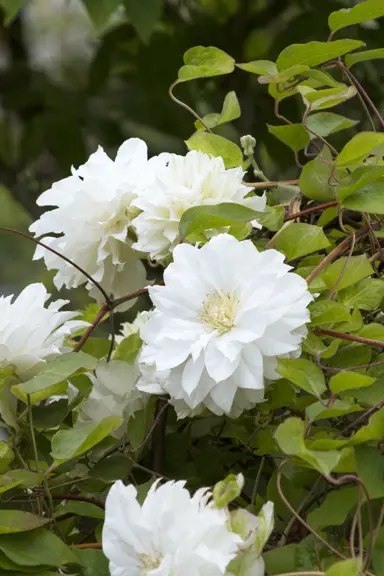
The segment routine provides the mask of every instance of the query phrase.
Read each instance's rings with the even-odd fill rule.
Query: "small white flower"
[[[298,354],[305,331],[305,323],[309,321],[307,306],[312,299],[304,279],[290,271],[291,267],[284,264],[284,255],[274,250],[259,252],[250,240],[240,242],[230,235],[224,234],[213,238],[200,249],[187,244],[177,246],[174,251],[174,261],[164,272],[165,286],[150,287],[149,294],[156,308],[151,314],[151,318],[141,330],[141,336],[145,344],[139,361],[155,366],[157,371],[171,370],[163,389],[175,400],[182,400],[193,410],[202,403],[215,413],[236,414],[263,400],[264,379],[276,379],[277,357],[287,354]]]
[[[150,177],[147,168],[147,151],[145,143],[138,139],[129,139],[121,146],[114,161],[107,156],[101,147],[90,157],[86,164],[73,171],[71,176],[53,184],[52,188],[41,195],[36,202],[41,206],[55,206],[56,208],[47,211],[29,228],[37,236],[48,234],[62,234],[58,237],[48,236],[44,238],[44,243],[71,259],[101,284],[107,293],[117,298],[142,288],[145,284],[145,269],[140,259],[140,255],[131,248],[132,243],[127,236],[132,218],[138,213],[131,203],[136,197],[136,188],[145,179]],[[88,282],[83,274],[60,258],[42,247],[38,246],[33,259],[44,258],[47,268],[58,270],[54,280],[56,286],[59,290],[64,284],[69,289],[86,283],[92,297],[101,302],[102,296],[92,283]],[[124,308],[132,306],[136,300],[130,300]]]
[[[141,188],[136,199],[132,204],[142,210],[141,214],[135,218],[134,223],[137,232],[138,238],[135,248],[144,252],[148,252],[153,259],[158,260],[165,259],[179,242],[179,222],[184,212],[191,207],[229,202],[245,205],[258,211],[264,211],[266,202],[265,196],[260,197],[256,196],[245,198],[253,189],[243,184],[242,180],[244,173],[240,167],[226,170],[222,158],[213,158],[202,152],[192,151],[185,156],[173,154],[162,154],[148,161],[155,176],[154,184]]]
[[[136,333],[140,333],[141,329],[148,320],[149,318],[148,312],[144,311],[144,312],[139,313],[133,322],[126,322],[122,324],[120,329],[120,333],[115,336],[115,340],[116,344],[120,344],[124,339]]]
[[[235,556],[241,538],[229,530],[227,511],[214,508],[209,504],[210,494],[206,489],[198,490],[192,498],[184,486],[186,482],[168,482],[160,487],[157,482],[152,486],[142,506],[136,500],[137,490],[131,485],[126,487],[119,481],[111,488],[106,501],[106,512],[102,540],[104,553],[110,561],[110,576],[207,576],[221,576],[225,574],[226,567]]]
[[[27,380],[37,374],[44,365],[46,361],[54,358],[67,350],[64,346],[64,338],[88,324],[85,322],[72,319],[79,315],[75,311],[59,311],[68,301],[58,300],[44,307],[50,296],[43,284],[37,283],[26,287],[17,298],[13,300],[13,295],[6,297],[0,297],[0,369],[14,368],[16,378],[12,383],[22,380]],[[0,414],[5,422],[9,425],[17,428],[17,422],[15,416],[17,399],[10,392],[11,381],[7,385],[2,387],[0,391]]]
[[[137,363],[130,364],[126,362],[117,360],[113,360],[109,362],[101,362],[96,369],[95,374],[88,374],[93,386],[90,394],[86,400],[81,404],[79,412],[79,417],[81,421],[100,421],[110,416],[116,416],[124,418],[125,424],[139,410],[144,408],[149,398],[148,395],[136,389],[135,385],[139,375],[139,371]],[[125,426],[121,426],[114,434],[118,436],[124,434]]]
[[[69,301],[59,300],[52,302],[45,308],[45,304],[50,296],[42,283],[36,283],[26,287],[14,301],[13,295],[6,297],[0,297],[0,370],[14,365],[16,374],[22,381],[35,375],[48,359],[52,359],[64,351],[64,338],[88,324],[78,320],[72,320],[80,313],[71,311],[59,311]]]

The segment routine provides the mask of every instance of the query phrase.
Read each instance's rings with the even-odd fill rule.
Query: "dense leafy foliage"
[[[149,139],[152,151],[181,151],[174,133],[182,132],[187,148],[223,158],[226,168],[242,166],[247,172],[245,179],[257,195],[266,189],[267,207],[264,213],[231,203],[193,207],[183,213],[178,230],[183,242],[206,242],[204,232],[221,227],[240,240],[250,238],[259,250],[275,248],[307,283],[314,300],[309,307],[311,319],[300,358],[279,358],[277,371],[281,378],[267,385],[265,401],[235,419],[206,413],[180,421],[165,397],[153,398],[125,425],[120,413],[85,423],[78,416],[78,408],[91,391],[94,380],[89,375],[107,360],[133,365],[143,343],[135,330],[117,341],[103,337],[109,316],[113,332],[117,327],[115,310],[122,300],[105,302],[101,309],[93,303],[82,311],[82,319],[94,323],[66,339],[73,351],[45,364],[36,376],[21,381],[10,367],[0,371],[0,402],[3,407],[16,400],[16,421],[2,415],[8,433],[0,443],[0,573],[51,576],[56,573],[107,576],[109,566],[100,548],[106,494],[117,479],[136,485],[141,502],[156,478],[187,479],[190,490],[215,484],[231,473],[245,475],[245,485],[233,504],[257,513],[268,499],[275,504],[275,530],[263,553],[267,575],[294,573],[340,576],[384,573],[384,369],[383,282],[384,150],[384,120],[357,71],[383,56],[383,48],[363,44],[358,26],[384,16],[384,6],[381,0],[367,0],[347,11],[339,6],[328,16],[329,36],[319,33],[316,40],[279,46],[276,61],[266,60],[273,47],[261,51],[262,29],[256,29],[247,40],[249,61],[238,58],[237,46],[194,46],[193,32],[177,44],[187,49],[181,64],[182,49],[164,58],[164,68],[153,72],[151,55],[169,42],[165,34],[155,33],[164,8],[172,12],[171,21],[182,13],[158,0],[143,2],[124,0],[128,20],[105,32],[79,102],[71,91],[39,77],[34,101],[20,100],[9,104],[24,118],[14,159],[7,146],[0,156],[11,179],[19,162],[35,162],[33,179],[39,177],[38,162],[47,138],[54,160],[64,170],[85,160],[85,136],[96,138],[102,132],[106,145],[115,146],[129,133],[143,135],[152,127]],[[130,105],[119,83],[129,85],[129,68],[139,66],[142,84],[131,100],[144,96],[154,105],[150,116],[137,117],[124,131],[119,125],[121,115]],[[240,8],[237,2],[200,2],[213,18],[206,36],[213,45],[218,20],[223,27]],[[95,24],[101,31],[121,2],[83,0]],[[204,110],[180,100],[197,103],[196,84],[200,81],[215,105]],[[113,77],[113,53],[126,42],[125,71]],[[12,25],[22,3],[0,0],[6,23]],[[52,126],[52,109],[64,97],[67,114]],[[144,288],[133,311],[148,310],[151,304]],[[13,91],[10,72],[5,72],[4,101],[10,102]],[[149,270],[149,278],[162,283],[164,266],[159,265]],[[99,102],[116,96],[117,101],[113,117]],[[35,216],[37,209],[29,196],[20,199]],[[172,107],[164,103],[171,80]],[[255,121],[247,117],[252,109],[262,110]],[[256,218],[262,229],[250,227]],[[237,93],[232,89],[238,75]]]

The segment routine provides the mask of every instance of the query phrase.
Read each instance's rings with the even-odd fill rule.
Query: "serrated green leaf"
[[[319,42],[315,41],[303,44],[294,44],[284,49],[280,54],[276,63],[278,70],[281,71],[297,64],[303,64],[311,67],[315,67],[334,58],[336,58],[363,46],[365,44],[361,41],[345,39],[331,42]]]
[[[97,359],[80,352],[78,353],[69,353],[61,356],[46,365],[44,369],[36,376],[25,383],[12,386],[11,391],[16,397],[26,403],[29,394],[32,404],[42,401],[54,395],[65,393],[67,388],[66,379],[78,370],[83,368],[90,370],[94,369],[97,364]]]
[[[329,27],[333,33],[334,32],[346,27],[363,22],[379,18],[384,15],[384,8],[382,0],[368,0],[358,4],[352,8],[348,9],[341,9],[330,14],[328,21]]]
[[[310,394],[319,397],[326,389],[324,376],[321,370],[318,366],[306,359],[285,359],[279,358],[278,361],[277,371],[279,374]]]
[[[119,360],[127,362],[131,364],[134,362],[138,355],[142,346],[142,341],[138,332],[136,332],[123,339],[116,349],[114,356],[114,360]]]
[[[64,504],[62,504],[57,507],[54,512],[55,517],[58,518],[64,515],[69,514],[73,514],[77,516],[81,516],[103,520],[105,515],[105,513],[103,509],[93,503],[77,501],[68,501]]]
[[[147,0],[144,2],[141,0],[124,0],[125,9],[128,17],[133,26],[142,40],[147,43],[153,32],[157,24],[161,18],[163,6],[163,0]],[[101,2],[99,0],[95,3]]]
[[[224,101],[223,106],[220,114],[209,114],[203,117],[204,124],[210,128],[216,127],[232,121],[240,117],[241,113],[241,108],[236,94],[233,90],[226,95]],[[194,123],[197,130],[205,130],[205,126],[198,120]]]
[[[353,487],[342,487],[329,493],[319,507],[309,513],[307,517],[307,522],[314,530],[318,531],[330,526],[340,526],[345,522],[349,513],[356,504],[357,502],[358,490],[354,485]]]
[[[199,78],[216,76],[233,72],[235,64],[235,60],[223,51],[215,47],[196,46],[187,50],[184,54],[183,59],[185,65],[179,69],[178,76],[178,80],[181,82]]]
[[[42,526],[50,521],[49,519],[19,510],[2,510],[0,517],[0,534],[6,534],[22,532],[33,530]]]
[[[350,307],[359,306],[357,307],[363,310],[372,310],[378,307],[384,297],[384,281],[381,279],[370,278],[368,279],[364,279],[354,285],[339,292],[338,298],[345,306]]]
[[[38,529],[33,531],[0,536],[0,550],[12,561],[23,567],[26,566],[30,567],[46,565],[46,566],[59,567],[68,564],[77,563],[76,558],[67,546],[56,536],[52,533],[44,529]]]
[[[380,48],[381,49],[376,49],[365,51],[359,52],[355,54],[350,54],[346,56],[345,61],[348,67],[350,67],[357,63],[362,62],[379,59],[384,59],[384,49]]]
[[[245,63],[236,64],[237,67],[245,71],[258,75],[272,76],[278,73],[278,71],[275,63],[271,61],[265,60],[256,60],[258,61],[253,61]]]
[[[332,377],[330,381],[329,386],[332,392],[337,393],[347,390],[364,388],[370,386],[374,383],[375,379],[369,376],[363,374],[357,373],[350,371],[345,372],[341,372]]]
[[[357,283],[364,278],[374,273],[374,271],[366,255],[364,254],[357,256],[352,256],[351,258],[345,257],[340,258],[329,266],[322,275],[322,278],[329,288],[331,289],[335,287],[336,293],[344,289]]]
[[[2,8],[5,14],[4,25],[9,25],[16,17],[25,4],[25,0],[0,0],[0,8]]]
[[[81,0],[85,6],[91,19],[95,25],[98,30],[102,29],[108,22],[110,18],[116,11],[122,3],[122,0],[97,0],[96,2],[93,0]]]
[[[301,150],[307,146],[310,142],[310,138],[308,133],[302,124],[289,124],[291,125],[276,126],[268,125],[268,131],[285,144],[290,147],[293,151],[297,151]]]
[[[357,576],[361,575],[362,561],[359,557],[354,559],[349,559],[335,564],[330,568],[326,571],[325,576]]]
[[[60,430],[52,437],[52,457],[59,462],[63,462],[75,458],[81,454],[88,451],[94,446],[100,442],[115,430],[121,426],[123,419],[118,417],[108,417],[99,422],[81,423],[77,423],[74,428],[67,430]]]
[[[220,157],[223,159],[226,169],[241,166],[243,158],[242,150],[236,144],[225,138],[218,135],[200,131],[195,133],[185,142],[189,150],[199,150],[213,157]]]
[[[328,300],[318,300],[310,304],[309,308],[311,316],[311,322],[312,326],[318,326],[341,322],[347,322],[351,320],[351,317],[348,308],[339,302]]]
[[[322,229],[320,227],[302,223],[296,223],[287,227],[280,232],[276,239],[275,248],[286,255],[288,261],[327,248],[330,244]]]
[[[326,138],[331,134],[353,127],[360,121],[356,120],[353,120],[343,116],[330,112],[317,112],[308,116],[307,120],[307,124],[309,128],[321,136]]]
[[[367,446],[355,446],[355,458],[357,474],[364,483],[370,498],[384,498],[384,460],[380,451],[373,447]]]
[[[202,231],[213,228],[219,228],[225,226],[229,226],[236,222],[248,222],[253,220],[258,217],[260,213],[240,204],[230,203],[223,203],[215,205],[209,206],[210,205],[198,206],[190,208],[184,212],[180,220],[179,229],[180,235],[184,238],[192,233],[195,234]]]
[[[361,162],[371,155],[377,154],[378,155],[382,155],[384,148],[384,134],[382,133],[364,131],[357,134],[345,145],[336,159],[335,164],[340,167],[349,167]]]

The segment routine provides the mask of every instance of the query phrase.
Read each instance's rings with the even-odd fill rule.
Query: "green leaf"
[[[216,76],[233,72],[235,64],[234,59],[221,50],[215,47],[196,46],[187,50],[184,54],[183,59],[185,65],[179,69],[178,76],[178,80],[181,82],[199,78]],[[141,3],[146,11],[146,4]]]
[[[326,389],[324,376],[321,370],[318,366],[306,359],[286,359],[278,358],[278,365],[276,370],[279,374],[310,394],[319,397]]]
[[[352,403],[348,401],[335,400],[331,406],[327,407],[323,403],[319,402],[312,404],[306,408],[306,415],[308,419],[312,422],[325,419],[335,418],[364,410],[360,406],[355,403]]]
[[[288,261],[327,248],[330,244],[322,229],[320,227],[302,223],[295,223],[283,229],[282,229],[276,239],[275,248],[284,253]]]
[[[350,371],[346,372],[341,372],[332,377],[330,381],[329,386],[332,392],[337,393],[347,390],[364,388],[370,386],[374,383],[375,379],[369,376],[362,374]]]
[[[0,477],[0,494],[21,485],[30,488],[40,485],[44,478],[44,475],[42,474],[31,472],[28,470],[20,470],[10,470],[5,474]]]
[[[179,228],[179,232],[182,238],[184,238],[193,233],[195,234],[202,231],[213,228],[228,226],[236,222],[248,222],[255,219],[260,213],[245,206],[233,203],[222,203],[210,206],[211,205],[198,206],[190,208],[184,212],[180,220]]]
[[[365,405],[369,407],[372,407],[378,404],[383,398],[383,388],[384,382],[381,380],[377,380],[373,385],[366,388],[350,390],[342,394],[347,395],[352,397],[356,399],[361,405]]]
[[[93,468],[89,471],[88,475],[93,478],[97,478],[107,483],[116,481],[126,476],[132,465],[132,460],[125,456],[120,454],[116,455],[113,455],[97,462]]]
[[[142,40],[147,43],[151,36],[157,24],[161,18],[163,6],[163,0],[147,0],[144,2],[141,0],[124,0],[125,9],[128,17],[133,26]],[[95,3],[101,2],[99,0]]]
[[[340,258],[329,266],[322,275],[322,278],[329,288],[332,289],[337,283],[336,290],[337,292],[357,283],[362,279],[375,273],[366,255],[363,254],[358,256],[346,257]]]
[[[108,23],[110,18],[114,14],[121,4],[123,0],[97,0],[96,2],[93,0],[82,0],[83,4],[85,5],[89,15],[98,30],[102,29]]]
[[[116,349],[114,357],[115,360],[119,360],[127,362],[131,364],[134,362],[137,357],[142,346],[142,341],[138,332],[136,332],[123,339]]]
[[[355,306],[363,310],[373,310],[378,307],[379,307],[381,302],[384,297],[384,281],[381,279],[370,278],[368,279],[364,279],[354,285],[339,292],[338,297],[341,302],[346,306],[351,308]]]
[[[373,440],[380,440],[380,441],[384,439],[384,407],[370,417],[369,422],[366,426],[361,427],[350,440],[352,444],[359,444]]]
[[[310,450],[306,447],[304,440],[305,428],[305,423],[301,420],[297,418],[289,418],[279,425],[275,433],[275,438],[282,451],[288,455],[296,456],[305,461],[311,467],[317,470],[323,474],[329,474],[337,464],[339,462],[341,454],[335,451],[328,451],[326,452]]]
[[[14,458],[14,454],[11,448],[9,447],[7,443],[0,441],[0,473],[4,472],[8,468],[9,464],[13,461]]]
[[[104,520],[105,513],[103,509],[96,505],[88,502],[72,501],[67,501],[66,503],[58,506],[55,510],[55,517],[58,518],[64,515],[69,514],[73,514],[77,516],[82,516],[97,519]]]
[[[276,65],[274,62],[266,60],[259,60],[246,63],[236,64],[237,67],[243,70],[257,75],[272,76],[277,74],[278,72]]]
[[[0,8],[2,8],[5,14],[4,25],[9,25],[16,17],[25,4],[25,0],[0,0]]]
[[[81,454],[88,451],[94,446],[100,442],[115,430],[121,426],[123,419],[118,417],[108,417],[99,422],[81,423],[77,423],[75,427],[68,430],[60,430],[52,437],[52,457],[59,462],[63,462],[75,458]]]
[[[298,80],[303,74],[307,75],[310,70],[309,66],[301,65],[295,65],[281,72],[277,72],[277,74],[264,76],[260,76],[258,80],[259,84],[286,84],[288,87],[292,84],[296,84]],[[303,80],[306,78],[303,76]]]
[[[52,533],[44,529],[39,529],[31,531],[16,534],[0,535],[0,548],[10,560],[21,566],[40,566],[42,565],[56,567],[60,567],[67,564],[77,563],[76,558],[67,546],[56,536]]]
[[[358,93],[354,86],[349,86],[341,85],[336,87],[318,90],[305,86],[298,86],[298,91],[301,95],[306,106],[311,108],[311,110],[320,110],[330,108],[340,104],[353,97]]]
[[[279,206],[271,207],[266,204],[264,212],[257,216],[257,222],[264,227],[271,231],[275,232],[279,230],[282,226],[284,222],[284,217],[285,213],[284,206]]]
[[[331,30],[333,32],[352,25],[371,20],[376,19],[384,15],[384,8],[382,0],[368,0],[358,4],[352,8],[348,9],[343,9],[333,12],[329,15],[328,23]]]
[[[80,563],[81,563],[83,576],[109,576],[110,574],[108,561],[101,550],[86,550],[75,550],[76,557],[78,558]]]
[[[46,365],[46,367],[36,376],[25,383],[12,386],[11,390],[14,395],[27,404],[27,396],[30,395],[31,403],[34,404],[46,399],[54,395],[65,393],[67,388],[67,384],[66,379],[78,370],[82,368],[90,370],[94,369],[97,365],[97,359],[80,352],[78,353],[69,353],[61,356]]]
[[[340,322],[347,322],[351,320],[351,317],[348,308],[341,303],[329,300],[318,300],[311,303],[309,307],[311,318],[311,322],[312,326],[318,326]]]
[[[153,421],[154,406],[151,402],[146,405],[147,406],[143,409],[135,412],[134,416],[129,420],[128,425],[127,437],[131,446],[133,450],[136,450],[144,441],[149,431],[151,424]]]
[[[384,498],[384,460],[380,451],[373,447],[367,446],[355,446],[355,454],[356,470],[359,477],[363,482],[368,492],[370,498]]]
[[[317,112],[319,113],[310,114],[307,119],[307,124],[309,128],[321,136],[326,138],[331,134],[353,127],[360,121],[356,120],[353,120],[341,115],[330,112]]]
[[[68,399],[61,399],[44,406],[37,406],[33,407],[33,424],[36,429],[48,429],[55,428],[61,424],[65,418],[68,412]]]
[[[294,151],[298,151],[306,147],[310,143],[310,138],[308,133],[302,124],[289,124],[291,125],[276,126],[268,125],[268,131],[272,134],[282,142],[288,146]]]
[[[297,64],[303,64],[311,67],[315,67],[334,58],[336,58],[363,46],[363,42],[355,40],[346,39],[329,42],[319,42],[315,41],[303,44],[294,44],[284,49],[280,54],[276,63],[278,70],[281,71]]]
[[[342,201],[349,196],[363,188],[367,185],[384,177],[384,166],[379,166],[370,165],[368,166],[361,166],[355,169],[352,173],[341,179],[338,188],[338,199]]]
[[[364,160],[369,156],[374,154],[381,155],[384,149],[384,134],[382,133],[364,131],[357,134],[345,145],[336,159],[335,164],[340,167],[347,167],[352,166]]]
[[[345,60],[348,67],[350,67],[355,64],[361,62],[379,59],[384,59],[384,49],[380,48],[381,49],[376,49],[365,51],[359,52],[355,54],[351,54],[346,56]]]
[[[324,201],[335,200],[336,196],[336,187],[329,184],[331,172],[331,167],[327,164],[319,159],[315,159],[306,164],[300,174],[299,184],[301,192],[307,197],[314,200]]]
[[[307,517],[307,522],[315,531],[322,530],[327,527],[332,526],[342,526],[346,520],[349,513],[356,504],[358,492],[356,486],[351,487],[343,487],[329,493],[319,507],[309,513]]]
[[[214,157],[221,157],[223,160],[226,168],[238,167],[242,165],[243,155],[241,149],[236,144],[225,138],[218,135],[200,131],[195,133],[185,142],[189,150],[199,150]]]
[[[219,114],[208,114],[203,117],[204,122],[209,128],[213,128],[230,122],[240,117],[241,113],[240,105],[236,94],[234,91],[230,91],[225,97],[221,113]],[[205,130],[205,126],[198,120],[196,120],[195,124],[196,130]]]
[[[350,559],[336,563],[330,568],[326,571],[325,576],[359,576],[361,573],[362,563],[361,559],[358,558],[354,559]]]
[[[17,533],[36,529],[51,521],[47,518],[40,517],[28,512],[24,512],[19,510],[3,510],[0,515],[0,534]]]
[[[291,544],[284,546],[276,547],[263,553],[263,558],[265,562],[265,567],[268,574],[274,575],[278,575],[287,570],[294,571],[296,567],[296,556],[298,545],[296,544]]]
[[[353,210],[380,214],[384,214],[384,179],[380,179],[366,186],[355,193],[347,197],[343,202],[343,207]]]

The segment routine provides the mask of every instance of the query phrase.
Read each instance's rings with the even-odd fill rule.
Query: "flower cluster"
[[[261,556],[263,547],[273,529],[273,503],[266,503],[258,517],[243,510],[229,512],[227,506],[219,507],[212,497],[212,493],[206,488],[200,489],[191,497],[183,482],[168,482],[162,485],[157,482],[152,485],[144,502],[141,506],[137,500],[137,491],[133,485],[125,486],[118,480],[111,489],[107,497],[105,521],[103,531],[103,550],[110,562],[110,576],[128,575],[133,576],[225,576],[251,576],[264,574],[264,565]]]

